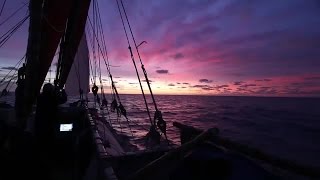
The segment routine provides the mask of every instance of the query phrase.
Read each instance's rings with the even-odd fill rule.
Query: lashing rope
[[[121,11],[118,0],[116,0],[118,9],[121,19],[121,20],[125,34],[127,40],[128,46],[128,48],[130,52],[131,58],[135,68],[136,73],[139,83],[140,87],[143,97],[147,112],[151,126],[155,125],[154,124],[151,117],[150,112],[147,101],[145,95],[142,85],[139,73],[137,69],[136,65],[132,51],[130,44],[130,43],[127,32],[125,26]]]
[[[0,13],[0,17],[1,17],[5,4],[6,4],[6,0],[4,0],[4,1],[1,8]]]
[[[102,40],[103,44],[102,42],[103,49],[101,48],[99,41],[99,39],[96,34],[97,33],[99,33],[98,28],[97,32],[96,32],[92,22],[90,18],[88,18],[89,22],[90,25],[93,30],[93,34],[92,38],[96,40],[92,40],[92,41],[94,45],[96,41],[97,43],[97,53],[101,53],[105,64],[107,68],[108,72],[111,82],[111,88],[114,93],[114,99],[116,103],[118,105],[118,103],[119,102],[120,105],[122,105],[121,102],[118,92],[113,80],[110,69],[108,59],[108,55],[106,59],[105,55],[107,55],[104,41],[103,37]],[[117,116],[117,120],[120,126],[122,132],[122,127],[120,122],[119,119],[119,115]],[[121,112],[117,105],[116,108],[118,113],[120,113]],[[99,27],[99,22],[98,20],[97,23]],[[100,35],[102,31],[103,30],[100,30]],[[102,26],[100,23],[100,27],[102,27]],[[105,50],[105,53],[102,51]],[[98,18],[99,20],[99,16],[97,16]],[[97,8],[98,6],[95,8]],[[100,21],[101,22],[101,19]],[[130,129],[131,131],[131,128]]]
[[[122,0],[119,0],[121,3],[124,14],[130,31],[131,35],[133,41],[139,58],[144,75],[146,81],[152,98],[153,103],[155,107],[156,113],[155,111],[154,119],[153,123],[150,124],[155,125],[153,126],[157,125],[161,132],[164,134],[167,141],[169,145],[169,143],[168,139],[166,135],[166,122],[163,120],[161,111],[158,110],[156,102],[151,88],[150,83],[148,78],[147,73],[141,58],[138,48],[138,46],[135,40],[130,23]],[[135,63],[133,56],[132,50],[130,44],[124,23],[124,21],[122,17],[122,14],[120,9],[118,0],[116,0],[119,12],[123,26],[126,36],[129,47],[130,52],[137,74],[144,99],[145,99],[145,97],[141,83],[140,79]],[[150,120],[151,122],[151,117],[149,112]],[[146,104],[146,99],[145,102]],[[153,128],[155,127],[150,127]]]
[[[7,22],[9,20],[16,14],[24,7],[29,3],[24,3],[23,5],[10,15],[3,21],[0,23],[0,26]]]
[[[0,49],[10,38],[24,23],[29,17],[29,15],[28,15],[20,21],[14,26],[4,34],[0,37]]]

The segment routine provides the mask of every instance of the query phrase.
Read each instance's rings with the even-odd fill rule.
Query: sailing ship
[[[117,118],[123,118],[125,122],[130,123],[112,75],[105,44],[98,2],[94,0],[29,0],[29,26],[28,43],[25,61],[17,75],[17,83],[15,107],[15,118],[7,115],[6,119],[16,119],[14,125],[1,129],[1,133],[9,129],[11,138],[11,150],[7,152],[8,156],[3,155],[7,169],[1,167],[1,179],[14,179],[17,173],[25,178],[72,179],[276,179],[281,178],[274,174],[274,167],[279,166],[286,171],[291,171],[313,177],[319,177],[319,173],[286,161],[280,160],[263,153],[218,136],[218,128],[203,131],[175,122],[174,126],[180,129],[182,146],[173,146],[166,135],[166,123],[158,107],[150,85],[147,73],[140,56],[138,45],[135,40],[128,17],[122,0],[115,0],[117,5],[126,37],[128,41],[130,55],[136,71],[151,127],[147,135],[154,148],[142,151],[130,148],[128,140],[121,137],[113,127],[108,117],[101,114],[102,110],[113,111]],[[59,106],[55,122],[52,126],[55,136],[51,143],[54,150],[45,156],[39,156],[42,147],[35,146],[32,134],[24,130],[28,124],[34,120],[39,110],[35,105],[57,49],[59,49],[59,54],[54,84],[55,96],[65,104],[67,95],[79,95],[79,100],[72,104]],[[111,104],[108,103],[101,77],[101,63],[99,59],[98,75],[93,72],[90,80],[90,58],[88,43],[92,46],[93,53],[102,58],[102,64],[106,66],[107,71],[111,84]],[[152,99],[155,111],[152,118],[135,60],[133,49],[137,51],[138,58]],[[94,96],[93,102],[88,105],[87,94],[91,91]],[[91,20],[89,14],[90,5],[94,14]],[[99,89],[95,77],[99,77],[100,85],[100,94]],[[130,34],[134,45],[132,49],[129,39]],[[34,161],[45,157],[51,158],[40,161]],[[269,169],[265,163],[273,165]],[[48,173],[42,174],[42,170]],[[86,34],[86,23],[88,29]],[[45,169],[41,168],[45,164]]]

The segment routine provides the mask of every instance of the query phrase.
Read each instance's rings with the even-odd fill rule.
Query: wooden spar
[[[16,113],[18,116],[26,117],[31,111],[32,105],[36,96],[37,89],[35,86],[38,82],[37,83],[38,72],[34,72],[39,66],[40,63],[39,60],[40,45],[39,45],[41,37],[41,20],[42,6],[43,0],[30,0],[29,7],[29,13],[30,17],[29,26],[29,30],[27,50],[26,57],[27,62],[26,67],[26,77],[24,85],[22,88],[23,95],[16,95],[16,101],[15,105]],[[28,94],[28,96],[24,96],[23,94]],[[16,91],[18,91],[18,87]]]
[[[254,148],[248,146],[231,140],[227,138],[219,137],[221,136],[216,136],[212,141],[216,144],[226,148],[233,151],[241,153],[245,155],[254,159],[260,160],[275,167],[292,172],[306,176],[311,177],[315,177],[319,178],[320,176],[320,172],[317,168],[313,167],[309,167],[304,165],[301,165],[289,160],[278,158],[261,151],[261,150]],[[181,141],[184,141],[191,137],[193,132],[193,135],[205,132],[199,129],[179,123],[180,122],[174,122],[173,125],[178,128],[180,129],[181,135],[181,137],[184,136],[185,140],[181,139]],[[188,138],[186,134],[189,134]],[[182,135],[184,132],[185,134],[183,135]]]
[[[77,0],[75,3],[69,19],[67,24],[67,28],[65,36],[65,45],[61,53],[63,53],[61,57],[63,58],[61,59],[62,65],[60,75],[58,81],[59,86],[62,90],[65,84],[74,60],[75,55],[77,51],[80,41],[84,32],[85,27],[89,9],[91,0]]]
[[[30,0],[29,10],[30,10],[29,36],[28,39],[27,54],[26,75],[24,93],[28,96],[24,96],[23,103],[19,103],[25,106],[21,109],[26,117],[31,111],[32,105],[40,91],[42,85],[44,81],[53,59],[56,50],[58,46],[60,40],[65,28],[67,19],[69,15],[72,0],[56,0],[52,1],[36,0]]]
[[[153,161],[133,174],[129,179],[143,179],[148,177],[152,177],[153,172],[162,167],[168,163],[169,159],[171,164],[173,161],[171,160],[178,160],[183,157],[184,154],[189,151],[200,143],[207,139],[207,138],[216,136],[218,132],[216,128],[213,128],[202,132],[192,140],[179,147],[168,152],[159,158]]]

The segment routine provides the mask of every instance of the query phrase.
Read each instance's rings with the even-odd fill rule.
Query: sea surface
[[[155,95],[158,109],[162,111],[164,120],[167,122],[167,131],[168,137],[174,144],[180,144],[179,134],[178,130],[172,126],[172,122],[176,121],[202,129],[206,129],[217,126],[220,130],[220,135],[249,146],[257,148],[274,156],[291,160],[301,164],[314,166],[320,169],[320,98],[296,98],[274,97],[232,97],[210,96],[188,96],[166,95]],[[123,117],[120,122],[113,120],[111,122],[118,132],[128,135],[131,139],[139,148],[143,148],[144,141],[143,140],[150,126],[149,118],[148,117],[142,95],[120,95],[122,103],[126,109],[128,114],[130,129],[127,122]],[[154,106],[149,95],[147,97],[148,105],[151,111],[151,117],[153,117],[154,111]],[[107,95],[108,101],[111,102],[111,96]]]

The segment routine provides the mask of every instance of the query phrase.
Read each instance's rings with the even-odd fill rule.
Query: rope
[[[141,58],[138,48],[138,46],[135,40],[132,30],[127,14],[122,0],[119,0],[121,3],[123,11],[125,15],[126,20],[131,34],[132,39],[134,43],[136,51],[138,55],[144,75],[146,81],[150,92],[155,109],[154,121],[154,125],[157,124],[157,126],[164,135],[169,145],[169,143],[168,139],[166,135],[166,122],[163,120],[161,111],[158,110],[156,102],[151,88],[150,83],[148,78],[147,73]],[[130,51],[132,58],[133,56],[129,41],[128,42]],[[122,16],[119,6],[118,0],[117,1],[117,3],[120,14],[120,16]],[[123,26],[125,31],[126,31],[123,21],[122,17],[121,19],[122,19]],[[142,83],[139,80],[140,84]],[[141,84],[140,86],[142,87]],[[128,38],[126,39],[128,40]],[[139,45],[141,45],[140,43]],[[156,121],[157,119],[157,123]],[[135,67],[136,69],[136,66]]]
[[[0,26],[4,24],[5,23],[10,19],[24,7],[29,3],[24,3],[23,5],[10,15],[10,16],[0,23]]]
[[[19,78],[18,77],[15,73],[10,80],[8,82],[5,88],[6,89],[7,89],[12,80],[17,79],[15,78]]]
[[[60,72],[62,69],[62,59],[64,51],[65,47],[64,49],[65,41],[65,36],[66,32],[64,32],[61,38],[61,39],[59,47],[59,55],[57,65],[56,74],[55,83],[54,83],[56,87],[58,86],[58,82],[59,78],[61,72]]]
[[[79,71],[79,60],[78,62],[78,68],[75,66],[77,66],[74,62],[73,66],[74,64],[74,68],[75,70],[78,83],[78,87],[79,91],[80,100],[82,100],[82,96],[80,92],[81,88],[80,74]]]
[[[15,83],[11,83],[11,85],[8,89],[9,92]],[[14,79],[16,79],[15,77]]]
[[[149,80],[147,74],[146,69],[145,71],[144,64],[143,65],[142,60],[139,52],[138,47],[135,40],[132,30],[127,14],[122,0],[120,0],[127,22],[131,35],[133,41],[140,61],[142,70],[143,70],[144,75],[149,89],[151,97],[152,97],[153,103],[155,107],[155,110],[158,111],[157,105],[154,97],[152,91]],[[117,1],[118,3],[118,0]]]
[[[104,54],[106,54],[106,58],[109,66],[110,66],[109,62],[109,58],[108,55],[105,41],[103,37],[104,37],[104,33],[103,31],[101,19],[99,5],[98,7],[98,2],[97,0],[97,5],[98,15],[100,31],[101,36],[102,40],[102,45],[104,50]]]
[[[2,14],[3,10],[6,3],[6,0],[4,0],[2,7],[0,11],[0,17]]]
[[[105,56],[99,43],[96,45],[98,45],[98,49],[102,55],[103,57],[104,62],[107,68],[111,82],[112,86],[112,88],[114,91],[116,95],[116,97],[120,104],[121,102],[121,101],[117,90],[115,85],[114,84],[113,77],[112,79],[111,71],[109,66],[109,62],[107,61]],[[91,18],[88,18],[89,22],[89,23],[93,29],[93,27],[92,23],[90,19]],[[99,41],[96,35],[95,34],[94,32],[94,36],[97,42],[99,42]]]
[[[100,92],[102,98],[104,98],[104,92],[103,87],[102,76],[101,63],[101,59],[99,54],[99,50],[98,52],[98,64],[99,78],[101,91]],[[93,1],[94,5],[93,3],[93,7],[95,7],[96,11],[96,15],[95,13],[96,19],[95,17],[96,22],[95,23],[97,28],[96,29],[96,33],[99,33],[99,20],[98,22],[99,17],[98,15],[99,13],[97,3],[97,1]],[[97,43],[99,44],[99,40]]]
[[[104,37],[103,31],[102,24],[99,7],[97,1],[95,1],[94,4],[93,8],[95,8],[95,12],[94,16],[93,23],[92,22],[90,18],[89,17],[89,22],[93,30],[93,36],[95,39],[98,47],[97,52],[98,56],[100,52],[101,56],[102,54],[103,59],[108,71],[110,77],[112,92],[114,92],[115,96],[113,97],[119,102],[119,106],[117,105],[118,118],[117,119],[119,123],[120,123],[119,116],[120,118],[121,114],[125,116],[127,120],[128,126],[129,127],[132,134],[133,136],[133,133],[130,126],[129,121],[126,116],[126,112],[121,102],[121,100],[118,92],[112,77],[109,63],[108,59],[108,55],[105,42],[103,37]],[[100,56],[97,57],[99,57],[99,61],[100,79],[101,84],[102,84],[101,61]],[[101,92],[104,93],[103,88],[102,86],[101,88]],[[120,124],[120,128],[122,129],[121,124]]]
[[[10,38],[22,25],[29,17],[29,15],[28,15],[20,21],[13,27],[9,30],[3,35],[0,38],[1,39],[0,42],[0,49]]]
[[[129,47],[128,47],[130,52],[132,61],[134,65],[135,69],[138,79],[140,87],[143,97],[147,111],[149,119],[151,125],[154,125],[154,122],[153,124],[149,109],[147,101],[145,95],[142,85],[139,73],[137,69],[136,65],[132,51],[130,44],[130,43],[127,33],[124,22],[121,11],[118,0],[116,0],[118,9],[121,19],[124,31],[126,36],[127,42]]]
[[[5,90],[8,86],[8,85],[11,81],[12,80],[18,77],[16,73],[12,75],[9,80],[1,84],[0,83],[0,87],[1,87],[6,84],[7,84],[5,88],[4,88]]]
[[[94,68],[94,84],[96,84],[96,65],[97,67],[96,63],[96,59],[95,46],[96,42],[94,40],[93,42],[93,52]],[[92,36],[93,34],[93,40],[95,35],[96,34],[95,25],[95,20],[96,22],[95,17],[95,6],[93,6],[93,32]],[[93,4],[95,1],[93,0]]]
[[[100,38],[101,38],[102,45],[104,52],[106,55],[107,60],[108,60],[108,56],[106,46],[104,39],[103,40],[104,34],[102,28],[102,24],[101,20],[100,11],[98,4],[98,1],[95,1],[97,2],[93,5],[96,5],[96,8],[98,12],[97,15],[99,21],[96,23],[98,23],[98,27],[97,30],[100,34]],[[100,77],[100,83],[102,84],[101,89],[101,93],[103,94],[103,98],[105,98],[104,92],[102,79],[101,74],[102,74],[101,72],[100,57],[99,55],[99,61]]]
[[[14,67],[14,68],[11,69],[3,78],[0,82],[0,84],[4,82],[7,77],[13,70],[17,71],[17,69],[15,68],[19,67],[19,66],[24,58],[26,57],[26,53],[16,64]]]
[[[6,87],[2,90],[9,88],[7,87],[10,85],[11,81],[19,77],[16,75],[16,72],[7,83]],[[1,93],[0,98],[3,96],[6,96],[2,94]],[[10,88],[11,88],[11,87],[10,86]]]
[[[87,26],[87,35],[88,33],[87,37],[89,37],[89,42],[92,47],[92,45],[93,41],[90,35],[91,33],[89,28]],[[93,75],[93,70],[92,65],[90,60],[89,59],[90,71],[91,71],[90,74]],[[92,84],[94,83],[93,79],[92,75],[90,79]]]
[[[63,30],[58,30],[55,26],[51,24],[49,20],[48,20],[46,16],[43,16],[43,17],[47,23],[53,30],[57,32],[62,33],[64,32],[64,28]]]

